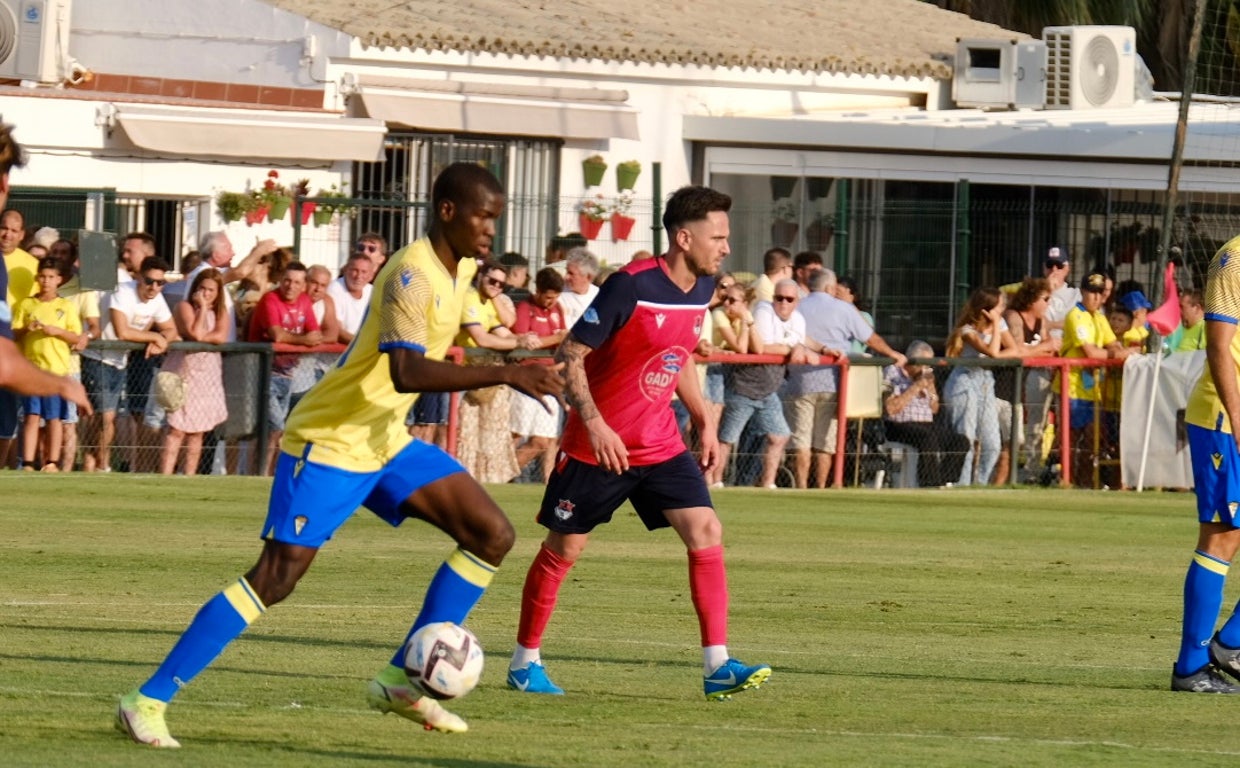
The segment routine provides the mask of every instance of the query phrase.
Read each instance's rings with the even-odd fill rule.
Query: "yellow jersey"
[[[1214,256],[1209,264],[1203,301],[1206,320],[1222,321],[1235,325],[1240,322],[1240,235],[1227,242]],[[1189,397],[1185,414],[1185,422],[1208,429],[1231,433],[1231,425],[1213,380],[1208,364]],[[1232,338],[1230,350],[1233,366],[1240,378],[1240,332]]]
[[[42,301],[32,296],[20,301],[14,314],[12,326],[14,330],[29,329],[33,320],[42,325],[54,326],[78,334],[83,330],[77,305],[69,299],[58,297],[49,301]],[[41,330],[28,330],[21,338],[21,348],[24,356],[37,367],[54,374],[64,376],[70,372],[71,347],[65,340],[50,336]]]
[[[479,346],[465,327],[472,325],[480,325],[484,331],[491,332],[503,325],[499,318],[493,303],[489,301],[483,302],[478,291],[472,287],[466,295],[460,322],[460,330],[455,341],[456,346],[471,348],[475,348]]]
[[[1079,303],[1068,312],[1064,322],[1064,329],[1060,356],[1067,358],[1086,358],[1083,345],[1089,343],[1101,348],[1115,342],[1117,339],[1106,318],[1100,311],[1090,313]],[[1102,389],[1098,384],[1096,371],[1104,377],[1107,369],[1097,369],[1086,366],[1069,368],[1069,395],[1070,399],[1091,400],[1100,400]]]
[[[38,259],[21,248],[18,248],[3,258],[8,277],[8,294],[7,299],[10,307],[15,310],[18,304],[24,299],[33,295],[35,291],[35,279],[38,269]]]
[[[459,261],[455,277],[449,274],[435,253],[428,238],[424,237],[394,254],[379,275],[359,330],[334,367],[307,393],[288,418],[281,445],[283,452],[320,464],[355,472],[376,472],[411,441],[405,425],[406,416],[418,394],[397,392],[390,375],[388,352],[402,348],[420,351],[429,359],[442,360],[460,328],[464,301],[478,268],[473,258]]]

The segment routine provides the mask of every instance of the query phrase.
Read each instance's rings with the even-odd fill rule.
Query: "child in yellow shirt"
[[[52,256],[39,260],[36,276],[37,294],[19,302],[14,313],[12,327],[25,357],[38,368],[63,377],[69,373],[71,348],[78,342],[82,329],[80,315],[74,302],[58,296],[58,289],[64,280],[60,261]],[[59,471],[58,461],[61,451],[62,432],[61,421],[67,413],[67,404],[60,396],[32,396],[23,398],[24,412],[21,447],[24,470],[33,471],[40,440],[40,420],[44,423],[44,456],[43,471]]]

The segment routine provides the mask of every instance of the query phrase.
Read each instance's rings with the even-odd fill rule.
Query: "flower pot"
[[[774,222],[771,227],[771,239],[772,245],[782,247],[791,247],[796,238],[799,227],[796,222],[792,222],[779,220]]]
[[[261,223],[268,214],[269,210],[267,206],[260,206],[252,211],[247,211],[245,214],[245,219],[248,226],[252,226],[256,224]]]
[[[834,226],[830,223],[820,221],[816,221],[807,228],[806,237],[806,242],[808,249],[816,251],[825,251],[829,246],[834,233]]]
[[[285,218],[292,203],[292,198],[280,197],[272,200],[268,213],[268,221],[275,222]]]
[[[618,191],[633,190],[640,172],[640,167],[634,168],[630,166],[621,165],[616,168],[616,181]]]
[[[780,176],[771,176],[770,183],[773,201],[792,196],[798,177]]]
[[[583,214],[579,214],[579,229],[581,234],[588,240],[594,240],[598,238],[605,220],[599,219],[591,218]]]
[[[313,202],[305,202],[300,205],[300,210],[301,224],[304,226],[310,223],[317,208],[317,204]]]
[[[326,226],[331,223],[334,215],[334,211],[326,208],[318,208],[313,211],[313,222],[316,227]]]
[[[582,164],[583,174],[586,187],[598,186],[602,183],[607,167],[606,163],[586,160]]]
[[[614,213],[610,219],[611,225],[612,238],[613,242],[627,241],[637,220],[619,213]]]

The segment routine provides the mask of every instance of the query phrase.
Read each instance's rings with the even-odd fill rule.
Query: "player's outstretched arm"
[[[11,340],[0,338],[0,388],[7,389],[21,395],[36,396],[43,395],[57,395],[76,404],[88,415],[93,412],[82,384],[67,377],[56,376],[35,366],[26,359]]]
[[[629,469],[627,448],[620,437],[603,419],[591,394],[585,368],[585,358],[593,349],[570,334],[559,347],[555,359],[564,366],[565,392],[569,403],[576,411],[588,433],[596,461],[605,470],[619,474]]]
[[[474,389],[501,384],[507,385],[539,400],[544,395],[560,396],[564,389],[564,381],[561,374],[563,366],[523,365],[512,364],[501,366],[460,366],[442,361],[430,359],[417,350],[398,348],[389,353],[389,371],[395,387],[399,392],[448,392]]]

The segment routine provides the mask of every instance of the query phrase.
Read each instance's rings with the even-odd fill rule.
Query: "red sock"
[[[524,585],[517,639],[518,644],[526,648],[540,648],[542,635],[556,605],[559,588],[573,564],[557,555],[544,545],[530,566]]]
[[[689,552],[689,577],[692,600],[699,619],[702,647],[726,645],[727,639],[729,597],[722,545]]]

